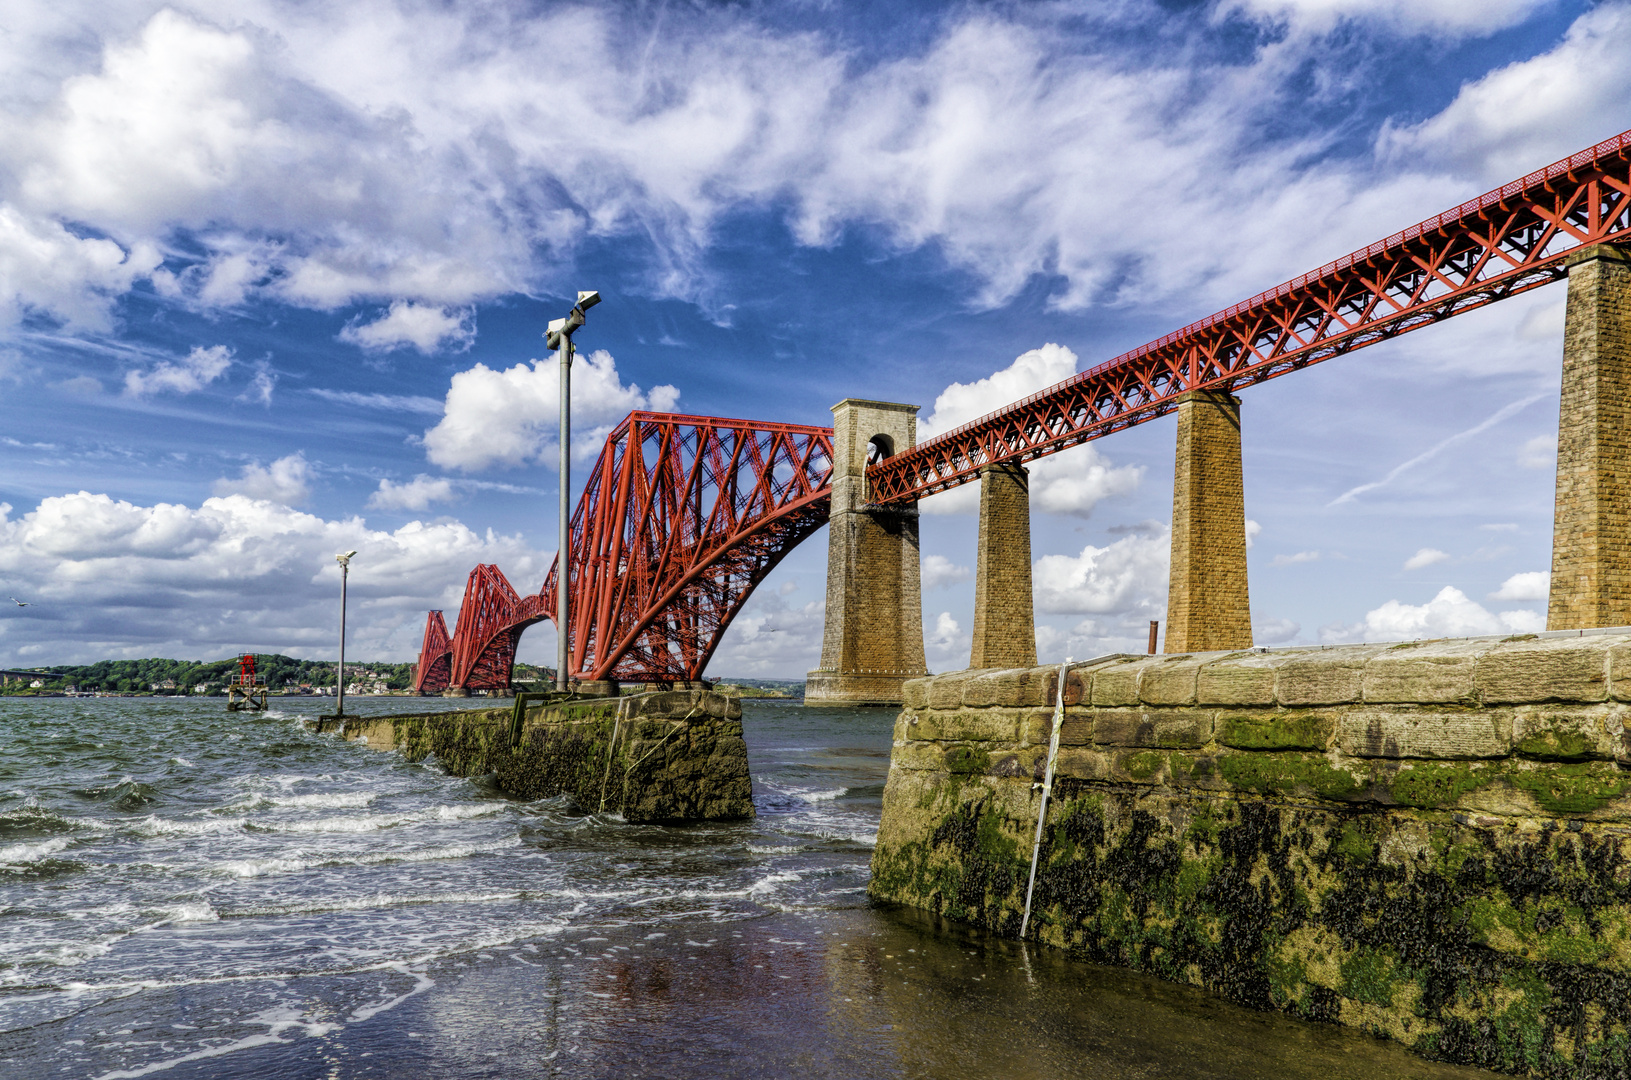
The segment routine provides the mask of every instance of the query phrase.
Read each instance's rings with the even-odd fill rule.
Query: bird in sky
[[[14,604],[20,607],[31,606],[28,602],[19,601],[16,597],[12,596],[10,598]]]

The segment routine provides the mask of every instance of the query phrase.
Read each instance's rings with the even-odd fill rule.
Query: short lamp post
[[[344,656],[345,652],[347,584],[349,561],[358,553],[354,550],[335,556],[342,573],[339,651],[336,688],[337,704],[335,717],[343,717],[344,693]]]
[[[560,459],[559,520],[557,566],[557,601],[556,622],[558,634],[556,688],[563,692],[569,690],[569,629],[570,531],[570,371],[574,350],[572,334],[585,323],[585,311],[601,301],[597,291],[578,291],[576,304],[567,318],[551,320],[545,337],[548,348],[558,351],[560,380]]]

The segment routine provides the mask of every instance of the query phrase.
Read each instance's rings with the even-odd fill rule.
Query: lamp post
[[[334,556],[341,567],[342,575],[339,649],[336,691],[337,701],[335,717],[343,717],[344,685],[344,664],[347,584],[349,561],[358,553],[354,550]]]
[[[597,291],[578,291],[576,304],[567,318],[551,320],[545,337],[548,348],[559,351],[560,393],[560,471],[556,622],[558,633],[556,689],[563,692],[568,690],[569,637],[570,525],[570,371],[574,350],[572,334],[584,324],[586,310],[601,302]]]

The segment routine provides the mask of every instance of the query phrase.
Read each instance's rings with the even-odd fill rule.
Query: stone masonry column
[[[1631,258],[1623,249],[1599,244],[1568,257],[1568,282],[1558,446],[1554,535],[1547,630],[1562,630],[1631,625]]]
[[[1250,648],[1253,642],[1248,599],[1239,399],[1227,392],[1200,390],[1179,398],[1170,577],[1164,652],[1177,653]]]
[[[829,531],[829,561],[824,640],[820,667],[807,675],[806,705],[901,705],[905,680],[927,674],[922,631],[918,514],[915,502],[868,510],[865,473],[869,443],[877,442],[888,455],[914,446],[917,406],[852,399],[834,405],[834,462]]]
[[[1027,470],[1016,463],[985,466],[980,473],[981,493],[971,668],[1012,668],[1036,666]]]

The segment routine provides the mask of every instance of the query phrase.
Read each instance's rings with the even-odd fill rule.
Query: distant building
[[[35,679],[29,684],[31,688],[42,688],[44,684],[43,680]]]

